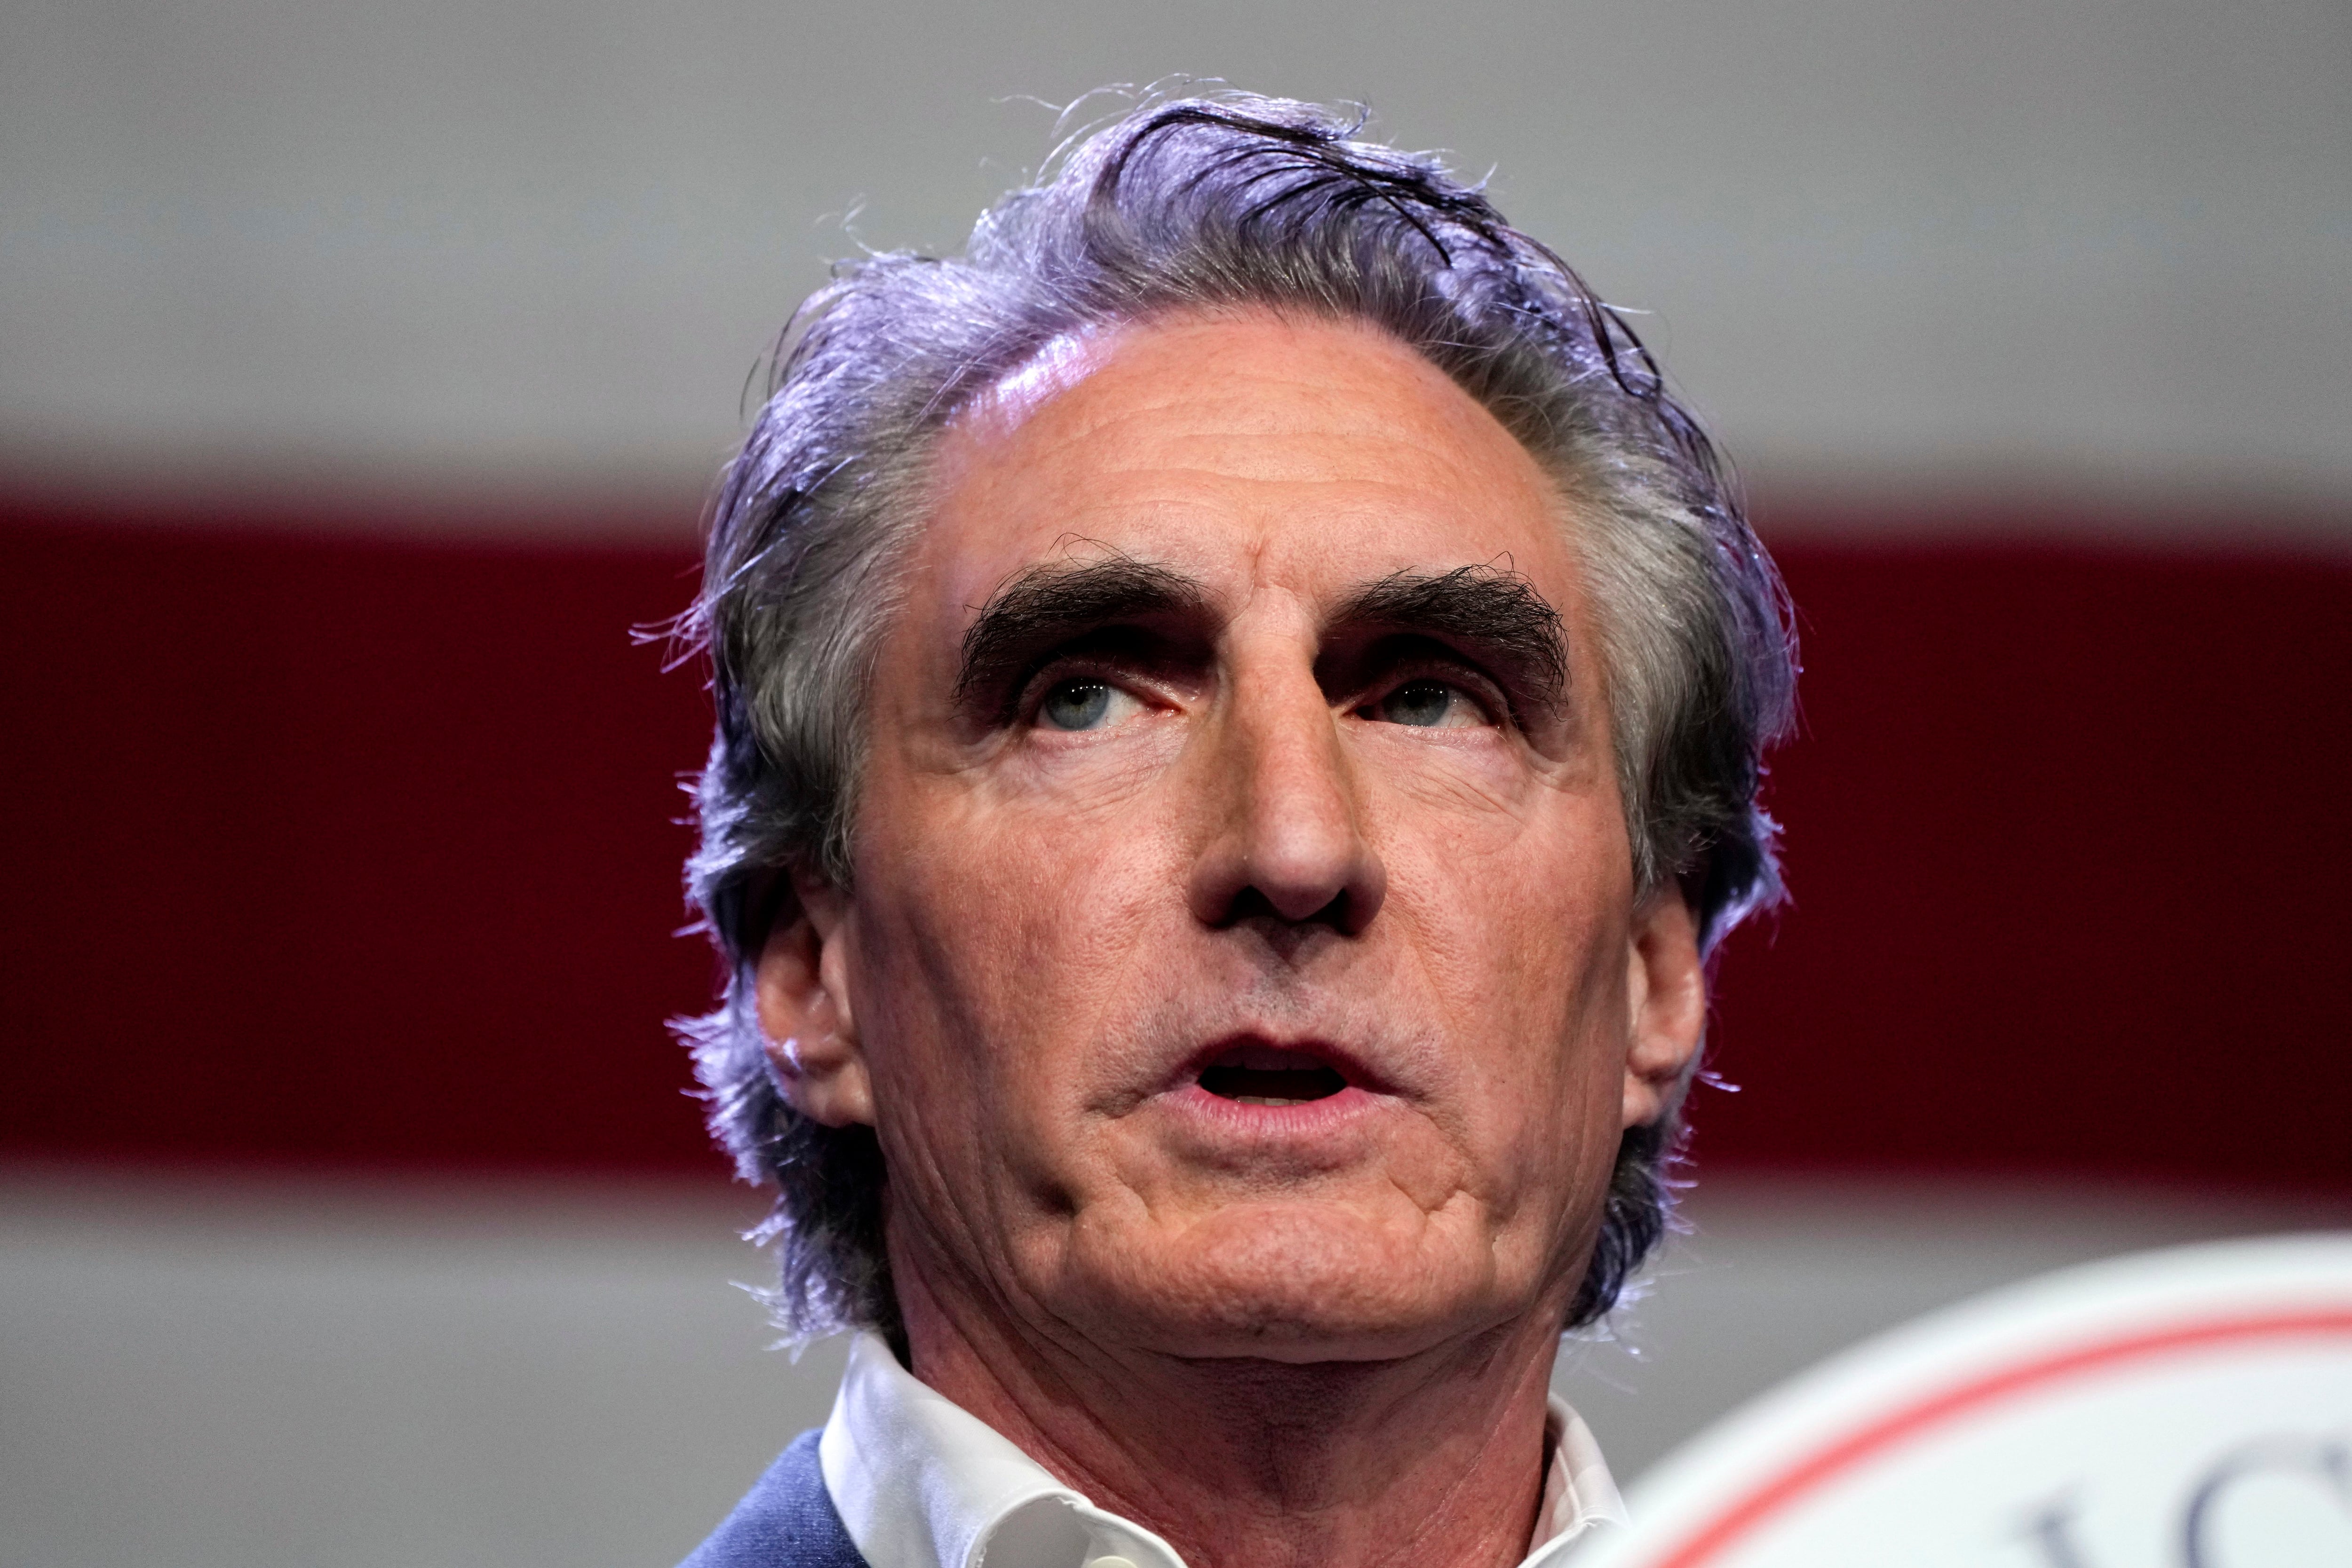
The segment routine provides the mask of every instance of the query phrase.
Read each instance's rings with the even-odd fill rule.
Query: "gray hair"
[[[1372,324],[1418,351],[1493,413],[1564,487],[1595,603],[1636,884],[1645,894],[1673,879],[1698,917],[1703,949],[1780,891],[1772,824],[1757,805],[1763,747],[1788,726],[1796,670],[1784,591],[1710,443],[1621,316],[1434,158],[1358,139],[1363,122],[1295,101],[1230,93],[1143,103],[1063,148],[1034,186],[1011,193],[982,216],[961,258],[885,253],[845,263],[795,314],[777,349],[766,402],[717,496],[702,591],[684,623],[710,656],[717,735],[698,789],[702,838],[688,879],[730,975],[718,1010],[679,1026],[707,1091],[711,1129],[748,1181],[775,1185],[774,1208],[752,1239],[776,1245],[781,1277],[768,1301],[783,1328],[804,1337],[855,1324],[901,1333],[883,1239],[884,1159],[870,1126],[827,1127],[796,1114],[771,1074],[756,1012],[752,969],[796,869],[847,888],[866,689],[902,544],[922,525],[928,461],[941,430],[971,401],[1068,335],[1168,315],[1257,308]],[[1569,1317],[1572,1328],[1603,1316],[1668,1225],[1682,1128],[1678,1094],[1662,1120],[1623,1134],[1598,1243]]]

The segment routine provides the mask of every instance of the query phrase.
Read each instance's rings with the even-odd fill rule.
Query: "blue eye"
[[[1098,680],[1076,679],[1060,682],[1046,692],[1039,710],[1041,719],[1049,727],[1064,730],[1082,730],[1098,727],[1110,712],[1112,691],[1108,685]]]
[[[1385,721],[1407,726],[1434,727],[1460,721],[1464,716],[1456,710],[1468,706],[1462,694],[1451,685],[1433,680],[1412,681],[1391,692],[1377,705],[1378,716]]]

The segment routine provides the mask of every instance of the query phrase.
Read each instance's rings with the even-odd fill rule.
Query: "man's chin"
[[[1174,1234],[1096,1238],[1103,1245],[1077,1247],[1070,1257],[1066,1311],[1086,1319],[1088,1336],[1142,1351],[1192,1359],[1244,1358],[1294,1364],[1386,1361],[1422,1354],[1514,1320],[1537,1308],[1539,1291],[1511,1287],[1496,1275],[1493,1247],[1423,1224],[1394,1228],[1276,1211],[1179,1228]]]

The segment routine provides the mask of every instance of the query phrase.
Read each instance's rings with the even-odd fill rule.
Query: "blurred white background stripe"
[[[2157,508],[2185,492],[2345,512],[2352,468],[2352,9],[2335,0],[2114,0],[1930,5],[1496,1],[1156,6],[1052,0],[1001,7],[890,0],[847,7],[701,0],[422,0],[398,8],[279,0],[28,1],[0,27],[0,458],[85,477],[295,470],[424,486],[642,482],[696,495],[733,439],[746,373],[793,304],[854,244],[953,247],[980,207],[1037,163],[1060,104],[1100,85],[1190,72],[1294,96],[1368,100],[1382,133],[1494,175],[1507,210],[1642,318],[1734,453],[1778,490],[1909,485],[1994,497],[2071,489]]]
[[[792,1436],[824,1420],[840,1364],[838,1345],[773,1354],[760,1310],[729,1281],[761,1280],[763,1260],[730,1236],[757,1208],[746,1190],[692,1184],[229,1177],[22,1166],[0,1179],[0,1558],[5,1568],[643,1568],[683,1556]],[[2143,1191],[1907,1182],[1810,1184],[1731,1176],[1703,1183],[1690,1208],[1696,1228],[1664,1259],[1654,1292],[1618,1324],[1616,1341],[1570,1344],[1559,1379],[1627,1479],[1715,1415],[1861,1336],[1980,1290],[2074,1261],[2177,1240],[2347,1223],[2347,1205],[2277,1198],[2195,1199]]]

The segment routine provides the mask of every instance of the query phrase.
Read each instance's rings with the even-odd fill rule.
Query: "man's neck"
[[[1548,1383],[1557,1345],[1557,1324],[1531,1320],[1396,1360],[1302,1364],[1110,1353],[1013,1332],[992,1312],[943,1312],[917,1279],[898,1281],[917,1376],[995,1429],[1075,1490],[1168,1539],[1192,1568],[1365,1568],[1402,1562],[1439,1568],[1509,1568],[1526,1555],[1542,1497]]]

